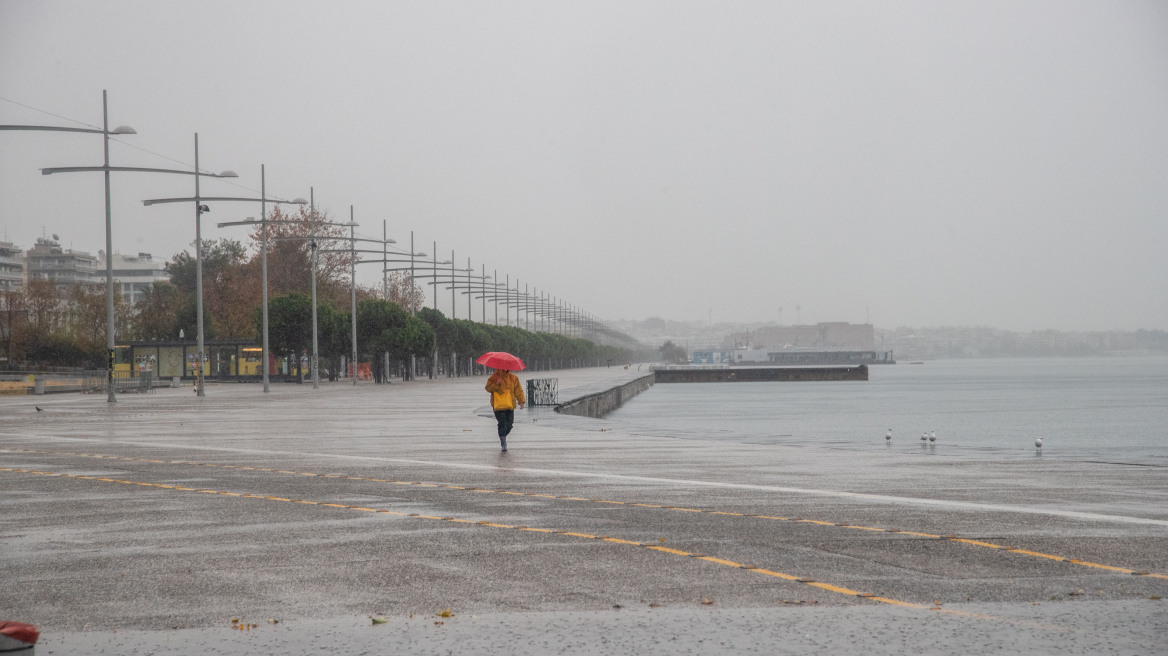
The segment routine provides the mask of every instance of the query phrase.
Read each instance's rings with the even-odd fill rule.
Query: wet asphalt
[[[857,647],[876,654],[923,652],[1168,654],[1168,474],[1163,467],[1064,459],[1054,450],[971,456],[911,443],[886,445],[877,427],[870,447],[769,446],[622,433],[604,420],[557,416],[547,408],[519,411],[506,455],[500,452],[481,377],[370,384],[275,385],[214,384],[201,399],[188,388],[122,396],[111,406],[102,395],[0,396],[0,619],[30,622],[42,630],[37,654],[369,653],[600,654],[836,653]],[[558,378],[562,399],[631,379],[642,371],[602,368],[527,375]]]

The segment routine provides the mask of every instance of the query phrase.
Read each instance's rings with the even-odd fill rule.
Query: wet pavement
[[[520,653],[834,653],[859,646],[876,654],[959,649],[987,653],[1165,653],[1168,642],[1168,472],[1165,468],[1075,461],[1056,454],[949,458],[942,449],[887,448],[877,432],[870,450],[815,445],[770,446],[623,433],[604,421],[556,415],[547,408],[519,411],[507,454],[500,453],[480,377],[372,384],[276,385],[265,395],[258,385],[213,385],[202,399],[186,388],[123,396],[112,407],[101,394],[0,397],[0,618],[34,623],[43,631],[37,653]],[[522,377],[558,377],[561,401],[644,375],[633,367],[530,373]]]

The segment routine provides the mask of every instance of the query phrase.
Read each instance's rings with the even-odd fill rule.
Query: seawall
[[[620,407],[630,399],[653,385],[655,381],[655,374],[651,373],[631,381],[602,391],[589,394],[567,401],[555,407],[555,411],[564,414],[601,418]]]
[[[555,406],[556,413],[601,418],[617,409],[641,392],[658,383],[761,382],[860,381],[868,381],[868,369],[866,365],[848,367],[762,367],[758,366],[738,368],[662,368],[628,382],[622,383],[596,392],[588,393]]]
[[[725,368],[691,367],[667,368],[655,369],[656,383],[753,382],[868,381],[868,369],[866,365],[841,367],[772,367],[760,366]]]

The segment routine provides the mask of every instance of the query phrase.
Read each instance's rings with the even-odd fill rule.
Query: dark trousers
[[[514,409],[507,410],[498,410],[493,411],[498,423],[498,433],[501,444],[505,445],[507,436],[511,431],[514,421]]]

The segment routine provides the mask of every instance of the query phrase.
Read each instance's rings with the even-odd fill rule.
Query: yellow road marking
[[[1124,573],[1133,573],[1135,570],[1111,566],[1085,561],[1074,559],[1070,559],[1068,562],[1089,567]]]
[[[1122,573],[1133,574],[1136,570],[1100,564],[1057,555],[1014,548],[983,541],[953,536],[846,524],[819,520],[761,515],[677,507],[654,504],[594,499],[579,497],[472,488],[461,486],[426,483],[414,481],[388,481],[384,479],[322,474],[232,465],[173,460],[168,461],[107,455],[11,448],[1,450],[10,452],[77,456],[133,462],[194,465],[320,477],[427,487],[438,487],[448,489],[576,501],[583,501],[640,507],[732,516],[748,516],[752,518],[796,522],[874,532],[886,532],[902,535],[951,541],[1023,555]],[[165,486],[157,484],[142,484],[186,491],[195,489],[176,486]],[[1152,578],[1168,580],[1168,574],[1150,573],[1143,575]],[[101,478],[96,480],[123,482],[112,479]],[[18,471],[1,467],[4,471]],[[90,477],[74,476],[80,478],[94,479]],[[55,475],[47,472],[33,472]]]
[[[863,595],[851,589],[815,581],[765,569],[751,568],[746,571],[754,572],[790,581],[799,582],[828,591],[871,600],[887,604],[920,609],[942,609],[883,597]],[[540,532],[613,542],[619,542],[615,539],[582,533],[525,527],[520,527],[483,521],[479,522],[457,518],[429,516],[411,513],[408,517],[412,517],[463,523],[469,523],[496,528],[514,529]],[[641,546],[650,550],[681,556],[691,557],[727,567],[744,568],[741,563],[710,556],[704,556],[694,553],[646,543],[637,543],[623,540],[618,543]],[[104,478],[89,477],[11,468],[0,468],[0,471],[4,471],[70,478],[81,478],[106,482],[136,484],[163,487],[161,485]],[[369,512],[383,512],[400,516],[407,516],[393,511],[321,502],[316,505]],[[241,496],[268,500],[290,502],[303,502],[282,497],[246,494]],[[951,613],[996,620],[996,618],[957,611],[947,611]],[[192,488],[173,488],[176,489],[203,492],[218,492],[209,490],[196,490]]]

